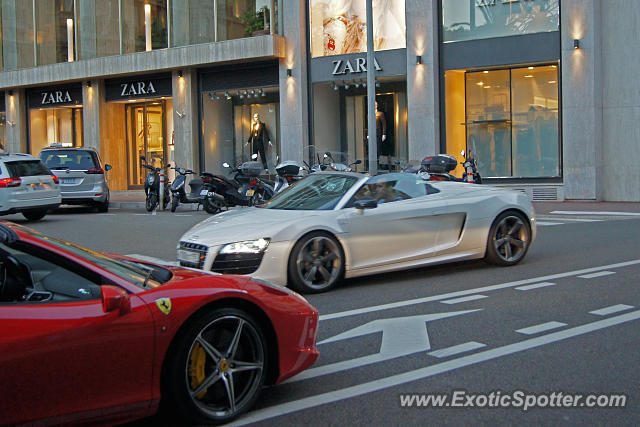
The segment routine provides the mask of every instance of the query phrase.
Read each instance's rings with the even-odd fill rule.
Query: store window
[[[74,43],[75,35],[74,0],[35,0],[35,17],[37,33],[37,65],[43,65],[71,61],[75,60],[75,52]]]
[[[30,152],[34,155],[38,155],[42,149],[56,143],[61,143],[63,147],[79,147],[83,146],[83,132],[82,111],[81,107],[60,107],[54,108],[31,109],[29,113],[30,134]]]
[[[317,57],[353,53],[366,52],[367,41],[366,16],[366,5],[365,0],[310,0],[309,4],[310,10],[311,47],[312,57]],[[406,48],[406,40],[405,0],[374,0],[372,4],[373,9],[374,33],[374,50],[382,50]]]
[[[443,41],[448,42],[518,35],[554,31],[559,31],[559,0],[441,0],[442,4],[443,28]]]
[[[508,69],[475,71],[449,70],[445,74],[446,152],[461,159],[460,151],[465,150],[475,156],[478,162],[480,175],[487,178],[505,178],[516,177],[523,178],[560,177],[560,155],[558,101],[558,70],[556,64]],[[459,166],[455,173],[459,175],[463,172]]]
[[[313,85],[313,145],[304,151],[305,160],[315,163],[322,158],[323,153],[329,151],[336,162],[348,164],[358,160],[362,161],[359,171],[368,171],[367,103],[366,88],[362,83],[352,82],[349,84],[339,85],[332,83],[318,83]],[[406,82],[378,82],[376,89],[376,139],[379,171],[388,171],[399,170],[406,164],[408,157],[407,130],[407,107]]]
[[[122,41],[124,53],[128,53],[167,48],[167,4],[166,0],[121,0],[122,35],[123,39]]]
[[[225,161],[233,166],[252,159],[253,154],[257,154],[257,161],[261,162],[265,170],[274,174],[280,148],[279,123],[279,93],[277,87],[249,87],[244,89],[222,90],[202,93],[202,115],[204,147],[204,166],[206,171],[213,173],[225,173],[229,171],[222,166]]]

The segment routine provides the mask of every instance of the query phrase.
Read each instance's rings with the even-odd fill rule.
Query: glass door
[[[167,151],[166,142],[164,138],[165,131],[164,121],[165,107],[164,102],[155,101],[126,106],[127,128],[127,143],[129,162],[128,182],[130,188],[137,188],[143,185],[146,174],[139,156],[145,156],[149,164],[155,167],[160,167],[167,163],[166,155]]]

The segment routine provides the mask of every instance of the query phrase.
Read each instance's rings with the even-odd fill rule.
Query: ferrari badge
[[[155,301],[156,304],[158,308],[163,314],[168,315],[170,314],[172,306],[172,301],[168,298],[160,298]]]

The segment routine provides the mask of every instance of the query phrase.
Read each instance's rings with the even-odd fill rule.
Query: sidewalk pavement
[[[533,202],[537,215],[545,215],[555,211],[614,212],[623,212],[640,213],[640,202],[613,202],[579,201],[548,202]],[[114,208],[129,209],[145,209],[145,194],[143,190],[132,190],[130,191],[111,191],[110,205]]]

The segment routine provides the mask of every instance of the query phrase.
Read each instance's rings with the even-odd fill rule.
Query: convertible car
[[[256,279],[228,276],[178,267],[164,267],[125,257],[106,256],[7,222],[0,222],[0,425],[33,424],[114,424],[153,414],[160,408],[178,424],[209,424],[229,421],[253,405],[263,385],[278,383],[307,368],[317,359],[316,338],[318,313],[303,297],[284,288]]]
[[[177,250],[180,264],[209,271],[250,275],[282,285],[288,285],[303,293],[327,292],[344,278],[410,268],[431,264],[480,258],[499,265],[513,265],[522,260],[535,237],[536,229],[533,206],[524,193],[459,182],[427,181],[418,175],[406,173],[392,173],[371,177],[362,174],[343,172],[320,172],[312,174],[276,195],[262,207],[224,212],[199,223],[181,237]]]

